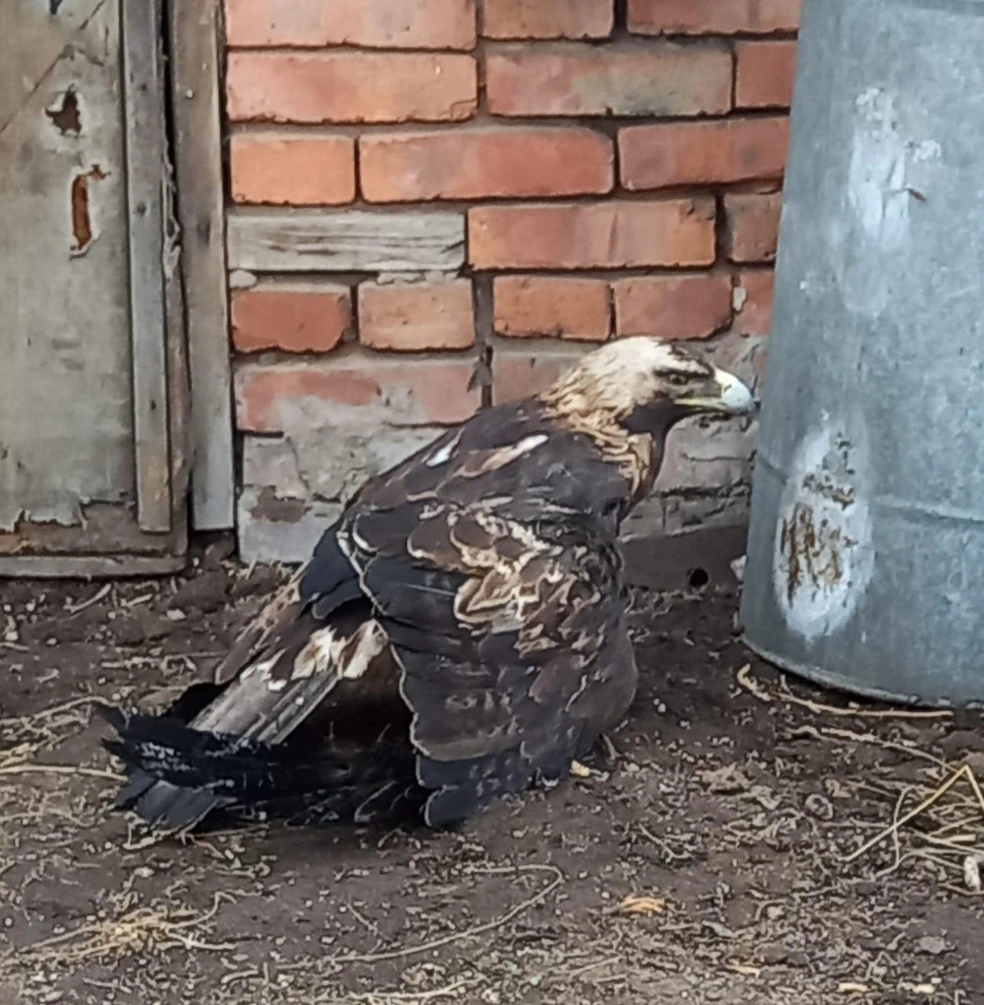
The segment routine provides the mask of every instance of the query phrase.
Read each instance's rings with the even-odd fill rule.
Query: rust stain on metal
[[[815,640],[839,630],[854,616],[869,584],[873,569],[874,549],[866,487],[867,447],[863,444],[859,447],[839,431],[824,413],[822,427],[809,433],[798,447],[780,502],[776,531],[772,584],[788,625],[806,640]]]
[[[828,499],[845,509],[855,501],[855,496],[853,490],[839,487],[822,478],[822,473],[808,475],[803,481],[803,486]]]
[[[785,560],[787,597],[791,606],[798,589],[811,586],[814,590],[831,589],[842,581],[844,574],[843,548],[852,546],[854,542],[843,534],[841,528],[831,525],[827,517],[817,520],[812,506],[798,502],[789,519],[783,519],[781,527],[781,549]]]
[[[74,87],[69,86],[62,96],[60,104],[45,110],[45,115],[63,135],[73,135],[77,137],[81,134],[82,124],[78,97]]]
[[[78,175],[73,179],[71,189],[71,209],[72,231],[75,243],[71,248],[73,254],[83,254],[92,242],[94,235],[90,212],[89,180],[103,180],[108,176],[98,165],[94,165],[90,170]]]

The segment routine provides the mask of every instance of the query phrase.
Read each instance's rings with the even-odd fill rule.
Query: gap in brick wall
[[[353,143],[353,148],[354,194],[353,203],[360,204],[364,202],[362,179],[361,145],[356,138]]]
[[[415,121],[393,122],[341,123],[299,122],[291,123],[257,120],[241,120],[229,123],[226,131],[228,135],[275,132],[286,136],[341,135],[354,137],[393,133],[467,132],[472,127],[494,125],[504,128],[593,127],[609,126],[623,128],[639,125],[669,124],[678,125],[682,122],[707,121],[719,121],[735,117],[743,119],[788,118],[788,111],[780,106],[757,108],[735,108],[723,114],[703,114],[691,116],[649,114],[641,115],[614,114],[565,116],[555,115],[520,116],[499,116],[479,109],[465,122],[429,122]]]
[[[725,209],[725,193],[717,190],[713,194],[715,201],[715,256],[716,262],[728,262],[728,229],[729,223]]]
[[[620,33],[627,32],[628,28],[628,4],[629,0],[614,0],[614,16],[613,33]]]
[[[484,206],[528,204],[573,205],[595,205],[616,199],[620,202],[650,203],[733,193],[764,193],[780,191],[782,183],[780,178],[730,184],[697,184],[666,186],[656,190],[628,190],[615,185],[610,192],[602,194],[572,194],[560,196],[533,196],[529,197],[493,196],[470,200],[456,199],[432,199],[422,202],[401,202],[373,203],[365,202],[359,195],[355,201],[341,205],[316,206],[310,205],[267,205],[238,203],[227,206],[227,214],[234,216],[260,217],[295,216],[302,218],[313,214],[336,215],[353,211],[399,216],[410,210],[418,213],[465,212],[471,209]]]
[[[492,373],[494,349],[494,312],[492,292],[492,275],[488,273],[475,273],[471,275],[474,310],[475,346],[478,356],[476,367],[476,378],[481,391],[481,404],[483,408],[491,407],[493,400],[493,384]]]

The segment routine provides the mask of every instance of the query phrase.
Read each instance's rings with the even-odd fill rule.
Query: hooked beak
[[[751,391],[747,385],[731,373],[715,368],[713,382],[717,390],[716,394],[690,396],[677,399],[677,403],[696,410],[723,413],[729,415],[739,415],[750,414],[756,411],[756,405]]]

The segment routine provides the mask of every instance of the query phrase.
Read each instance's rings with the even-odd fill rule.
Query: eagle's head
[[[726,415],[750,414],[756,408],[752,392],[739,378],[706,362],[678,345],[649,337],[628,337],[607,343],[587,354],[542,395],[542,399],[560,414],[597,415],[616,422],[632,433],[661,433],[676,421],[692,414],[715,413]]]

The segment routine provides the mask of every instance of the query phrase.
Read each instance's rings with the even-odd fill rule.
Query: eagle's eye
[[[670,373],[667,378],[669,383],[674,386],[683,386],[689,383],[689,376],[681,373]]]

